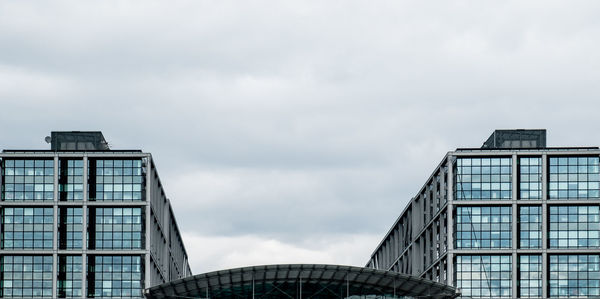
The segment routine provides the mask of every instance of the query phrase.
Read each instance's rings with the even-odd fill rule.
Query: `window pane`
[[[549,285],[550,297],[577,297],[579,298],[596,297],[600,295],[600,255],[550,255],[549,260]]]
[[[89,163],[90,187],[89,194],[90,200],[105,201],[139,201],[144,200],[144,188],[145,170],[142,166],[141,159],[112,159],[110,160],[91,160]]]
[[[512,233],[511,228],[511,216],[512,212],[510,207],[456,207],[455,240],[455,246],[457,249],[474,248],[511,248]]]
[[[549,199],[561,199],[596,198],[600,197],[600,169],[597,157],[549,157],[550,165],[559,165],[549,167]]]
[[[512,271],[512,256],[484,256],[486,255],[462,256],[460,255],[456,257],[457,288],[460,288],[464,297],[493,298],[508,298],[512,297]]]
[[[549,244],[550,248],[600,248],[600,211],[598,206],[549,206],[549,212],[550,216],[549,221]]]

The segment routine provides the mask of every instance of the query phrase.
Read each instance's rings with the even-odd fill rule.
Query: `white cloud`
[[[184,231],[183,236],[188,254],[195,257],[190,261],[193,273],[201,273],[229,268],[270,264],[303,263],[365,265],[373,249],[371,244],[377,244],[379,240],[372,235],[352,234],[342,234],[335,236],[319,237],[317,232],[314,237],[309,238],[301,245],[286,243],[279,240],[252,235],[247,235],[232,237],[206,236],[194,232]]]
[[[385,232],[447,151],[460,147],[479,147],[494,128],[547,128],[549,145],[598,145],[597,120],[600,92],[600,22],[597,16],[599,2],[509,1],[495,3],[474,1],[446,2],[274,1],[17,1],[0,3],[0,125],[4,128],[0,148],[46,148],[43,138],[52,130],[102,130],[114,148],[140,148],[152,153],[182,229],[192,244],[214,259],[194,253],[189,256],[196,271],[244,264],[298,259],[362,265]],[[245,243],[252,245],[247,255],[238,248]]]
[[[355,170],[332,169],[308,170],[225,169],[221,169],[179,174],[164,181],[172,200],[175,212],[184,219],[178,222],[184,227],[196,225],[202,234],[230,236],[250,234],[279,239],[296,244],[318,232],[331,235],[349,233],[361,233],[372,232],[389,224],[394,216],[393,210],[387,211],[390,219],[359,217],[360,214],[372,207],[385,205],[391,197],[397,196],[387,187],[394,180],[382,178],[387,171],[379,169],[359,168]],[[400,209],[405,199],[390,206]],[[204,215],[199,218],[192,215]]]
[[[75,81],[54,73],[45,73],[18,67],[5,66],[0,64],[0,101],[5,103],[10,102],[21,102],[20,105],[40,105],[47,101],[53,101],[53,103],[63,103],[73,95],[78,88]]]

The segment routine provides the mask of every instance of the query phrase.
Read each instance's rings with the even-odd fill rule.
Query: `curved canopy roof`
[[[384,296],[389,298],[406,296],[424,298],[453,298],[457,296],[456,288],[428,280],[399,273],[358,267],[335,265],[309,264],[284,264],[276,265],[256,266],[224,270],[201,274],[177,280],[150,288],[145,291],[146,298],[152,299],[171,298],[285,298],[293,299],[300,298],[346,298],[352,296]]]

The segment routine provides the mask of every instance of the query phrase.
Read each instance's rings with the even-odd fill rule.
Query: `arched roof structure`
[[[330,299],[337,298],[453,298],[458,296],[456,289],[450,286],[425,279],[399,273],[351,266],[312,264],[285,264],[275,265],[255,266],[217,271],[193,276],[173,281],[147,289],[144,296],[149,299],[180,298],[209,298],[213,299],[230,298],[264,299],[271,298],[303,299],[308,298]]]

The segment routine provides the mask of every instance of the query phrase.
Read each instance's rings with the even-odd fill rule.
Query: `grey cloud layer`
[[[598,2],[558,1],[481,3],[473,1],[428,3],[343,1],[337,2],[129,1],[59,1],[48,3],[21,1],[0,3],[0,124],[4,129],[0,143],[2,148],[46,148],[43,138],[51,130],[102,130],[115,148],[141,148],[153,154],[183,231],[189,236],[194,271],[243,262],[243,252],[232,252],[222,259],[214,259],[215,248],[240,247],[249,239],[255,245],[248,261],[264,261],[276,251],[291,251],[307,259],[363,265],[376,244],[349,240],[379,239],[447,151],[459,147],[478,147],[494,128],[547,128],[550,145],[597,145],[600,68]],[[323,239],[346,245],[322,245]]]

